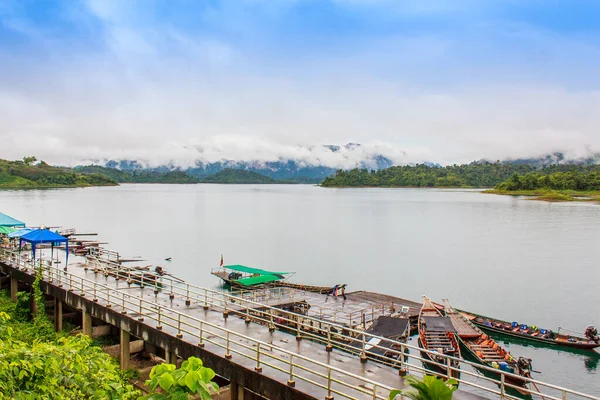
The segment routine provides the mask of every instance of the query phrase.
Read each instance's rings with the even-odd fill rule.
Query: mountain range
[[[145,160],[131,160],[131,159],[96,161],[93,164],[130,173],[159,174],[179,172],[198,180],[201,180],[224,170],[237,169],[259,173],[272,179],[290,181],[301,183],[319,183],[340,169],[347,170],[355,168],[379,170],[400,164],[383,155],[363,150],[361,145],[356,143],[349,143],[343,146],[331,145],[322,145],[318,150],[319,157],[291,159],[281,159],[274,161],[242,160],[223,159],[211,162],[199,159],[186,166],[181,165],[174,161],[161,164],[152,164]],[[537,157],[514,159],[506,159],[498,162],[509,164],[527,165],[536,168],[542,168],[552,165],[591,165],[600,164],[600,153],[592,153],[585,157],[570,157],[561,151]],[[335,157],[338,163],[342,160],[344,166],[332,166],[331,159],[326,161],[321,158]],[[421,164],[431,167],[442,167],[436,162],[425,162]],[[472,164],[495,162],[491,160],[481,159]]]

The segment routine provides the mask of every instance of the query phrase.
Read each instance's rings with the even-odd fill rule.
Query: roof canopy
[[[284,277],[283,276],[271,275],[260,275],[258,276],[240,279],[235,281],[237,283],[241,284],[245,286],[249,286],[276,281],[284,279]]]
[[[0,214],[0,226],[4,226],[15,227],[20,226],[24,227],[25,223],[21,221],[15,219],[5,214],[1,213]]]
[[[15,231],[17,229],[9,226],[0,226],[0,234],[9,234]]]
[[[60,235],[59,234],[46,229],[37,229],[21,236],[21,240],[34,244],[47,243],[64,243],[69,242],[67,238]]]
[[[27,228],[24,228],[13,231],[13,232],[8,234],[8,237],[11,238],[19,238],[28,233],[32,232],[35,229]]]
[[[423,320],[427,327],[427,330],[439,331],[448,332],[457,332],[455,328],[452,323],[451,319],[448,317],[437,317],[423,316]]]
[[[236,271],[262,275],[279,275],[292,274],[289,272],[275,272],[258,269],[245,266],[241,265],[228,265],[223,268],[228,269]]]

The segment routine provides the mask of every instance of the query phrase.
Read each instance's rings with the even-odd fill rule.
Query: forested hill
[[[421,164],[413,166],[396,166],[380,170],[355,169],[348,171],[337,171],[335,175],[325,179],[320,185],[327,187],[494,187],[510,178],[514,174],[524,175],[535,172],[542,175],[559,172],[576,171],[583,172],[600,171],[600,165],[552,165],[540,169],[531,165],[500,162],[493,163],[485,162],[475,162],[470,164],[456,165],[442,167],[430,166]]]
[[[116,181],[103,175],[95,174],[90,174],[86,175],[72,171],[72,169],[52,166],[42,161],[38,163],[36,157],[24,157],[23,161],[9,161],[0,159],[0,188],[42,188],[65,187],[106,186],[118,185]]]
[[[265,176],[253,171],[238,169],[225,169],[215,174],[207,177],[200,180],[200,183],[209,183],[232,184],[267,184],[288,183],[290,182],[278,181],[269,177]]]
[[[569,191],[600,191],[600,172],[588,172],[571,171],[567,172],[557,172],[549,174],[542,174],[533,172],[524,175],[514,174],[507,180],[497,185],[495,189],[499,191],[528,191],[544,189],[548,190]]]
[[[91,174],[99,174],[107,177],[121,183],[167,183],[182,184],[197,183],[198,180],[181,171],[171,171],[135,170],[124,171],[114,168],[110,168],[93,165],[86,166],[80,166],[73,168],[76,172],[88,175]]]

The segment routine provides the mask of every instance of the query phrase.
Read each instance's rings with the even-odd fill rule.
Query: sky
[[[600,151],[600,2],[591,0],[88,0],[0,0],[0,158],[18,159],[31,154],[49,162],[70,165],[86,160],[141,159],[158,164],[171,161],[185,165],[199,159],[210,162],[225,159],[269,161],[294,158],[334,166],[350,166],[362,157],[381,153],[399,164],[427,161],[444,164],[538,156],[559,150],[575,158]],[[364,147],[338,158],[325,156],[321,144],[361,143]]]

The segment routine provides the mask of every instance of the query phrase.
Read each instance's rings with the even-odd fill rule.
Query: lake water
[[[150,264],[164,265],[169,271],[198,285],[215,286],[219,282],[209,274],[224,254],[225,264],[242,264],[264,269],[295,272],[292,281],[320,285],[348,284],[348,290],[370,290],[415,300],[426,294],[438,301],[446,297],[457,307],[508,320],[531,324],[555,330],[560,326],[580,331],[590,324],[600,327],[600,265],[600,206],[586,203],[549,203],[480,193],[475,190],[385,189],[329,189],[306,185],[135,185],[117,187],[26,191],[0,191],[0,211],[33,225],[73,227],[80,232],[97,232],[107,248],[118,251],[126,258],[141,256]],[[597,375],[600,354],[563,352],[510,343],[510,353],[532,357],[534,369],[542,371],[536,378],[600,396],[600,379]]]

